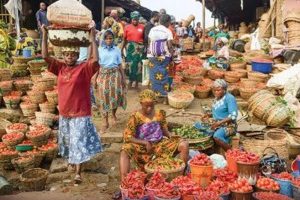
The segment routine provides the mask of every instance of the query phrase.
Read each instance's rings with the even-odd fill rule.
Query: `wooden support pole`
[[[203,50],[204,52],[206,48],[205,41],[205,9],[206,9],[205,4],[206,4],[205,1],[207,0],[202,0],[202,13],[203,11],[202,16],[202,20],[203,32],[204,34],[202,34],[203,36],[203,46],[202,44],[203,48]]]
[[[105,12],[105,0],[101,0],[101,25],[104,20]]]

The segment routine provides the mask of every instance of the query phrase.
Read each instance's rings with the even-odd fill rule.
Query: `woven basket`
[[[52,160],[56,158],[58,153],[58,148],[57,146],[54,148],[49,149],[46,151],[41,149],[41,151],[45,152],[45,155],[44,160],[47,162],[52,162]]]
[[[181,83],[176,84],[174,87],[174,91],[184,91],[189,92],[193,94],[194,94],[196,86],[194,85],[189,85],[191,84],[181,82]]]
[[[30,169],[20,175],[20,180],[22,185],[22,189],[26,191],[40,191],[45,189],[46,181],[48,177],[48,171],[44,169],[38,168],[32,168],[34,169]]]
[[[35,84],[36,89],[37,89],[41,91],[45,91],[52,90],[55,84],[54,83],[54,79],[47,78],[46,80],[46,78],[42,78],[42,79],[37,80]]]
[[[172,180],[177,177],[181,175],[183,175],[184,170],[186,165],[183,163],[180,168],[172,170],[163,170],[159,171],[160,173],[165,174],[168,178],[168,180]],[[153,174],[156,170],[157,172],[157,169],[153,169],[149,168],[147,164],[144,167],[144,168],[146,172],[146,173],[151,174]]]
[[[202,91],[198,90],[197,91],[196,89],[194,94],[196,98],[203,99],[208,98],[210,96],[211,88],[208,87],[206,90],[200,90]]]
[[[31,169],[35,167],[34,160],[34,156],[26,156],[29,160],[25,162],[20,162],[20,157],[18,158],[12,159],[12,161],[11,161],[14,167],[17,172],[18,173],[22,173],[26,171],[27,170]]]
[[[4,96],[3,99],[5,103],[6,108],[11,109],[17,109],[19,106],[21,99],[21,97],[17,97],[14,99],[12,99],[8,96]]]
[[[25,137],[23,133],[21,132],[17,132],[21,135],[22,133],[22,137],[15,139],[11,140],[7,140],[2,137],[2,139],[3,143],[10,147],[14,148],[17,144],[19,144],[23,141]]]
[[[24,91],[24,92],[28,90],[29,90],[29,89],[32,85],[32,81],[28,80],[16,80],[15,82],[14,80],[14,85],[17,90],[20,91]]]
[[[51,133],[51,129],[49,127],[49,129],[45,131],[41,134],[37,136],[32,136],[30,135],[31,131],[30,130],[27,134],[26,132],[26,137],[31,141],[34,146],[39,147],[43,145],[47,144],[48,140],[49,137]]]
[[[55,113],[56,107],[56,105],[48,102],[45,102],[47,103],[39,104],[39,105],[41,112],[46,113]]]
[[[33,60],[31,61],[30,61],[27,63],[30,67],[30,69],[40,69],[44,67],[47,67],[48,65],[46,61],[44,60]]]
[[[240,74],[236,72],[232,71],[227,71],[229,72],[225,72],[225,80],[229,83],[235,83],[239,81],[240,79]]]
[[[265,139],[270,140],[287,140],[288,131],[287,133],[285,130],[277,128],[273,128],[275,129],[271,129],[267,131],[266,130]]]
[[[180,91],[173,91],[175,92],[168,93],[168,97],[169,105],[174,108],[181,109],[188,107],[192,102],[194,99],[194,95],[188,92]],[[184,96],[189,98],[186,99],[182,99],[181,100],[180,95],[184,95]]]
[[[46,71],[41,73],[42,77],[42,78],[47,79],[53,79],[54,83],[55,86],[57,83],[57,76],[50,72]]]
[[[190,139],[186,138],[185,140],[189,142],[189,144],[195,144],[207,142],[210,140],[211,140],[211,136],[209,136],[205,137],[196,139]]]
[[[31,102],[37,104],[38,104],[42,103],[46,101],[46,97],[44,93],[40,91],[30,90],[32,91],[28,91],[27,93],[29,97]]]
[[[240,95],[243,99],[247,100],[259,90],[256,88],[250,88],[240,87],[239,89]]]
[[[266,123],[268,126],[275,127],[280,127],[288,123],[290,119],[289,109],[287,106],[280,104],[273,107],[272,108],[268,113],[268,119],[267,117]]]
[[[245,69],[234,69],[232,70],[239,73],[239,77],[242,78],[247,78],[248,71]]]
[[[251,80],[259,82],[266,82],[268,80],[269,76],[269,75],[258,72],[256,72],[250,71],[252,72],[248,72],[248,79]]]
[[[34,59],[33,57],[29,58],[19,57],[14,56],[12,57],[14,61],[14,64],[26,64],[30,61]]]
[[[26,133],[28,129],[28,125],[23,123],[14,123],[16,124],[24,126],[24,128],[14,129],[10,128],[10,125],[14,125],[15,124],[11,124],[7,125],[5,129],[7,134],[18,132],[20,132],[24,134]]]
[[[3,81],[1,82],[0,83],[0,88],[3,96],[4,94],[4,96],[7,95],[12,91],[13,87],[13,81]]]
[[[215,69],[211,69],[213,70],[209,70],[208,73],[208,77],[213,80],[220,79],[222,79],[224,76],[224,71],[219,70]]]
[[[55,115],[51,113],[35,112],[36,119],[36,123],[39,124],[47,125],[48,126],[52,126],[54,121]]]
[[[0,81],[10,81],[12,78],[11,71],[8,69],[0,69]]]
[[[234,62],[236,63],[231,63],[230,66],[230,70],[241,69],[246,69],[246,67],[247,63],[245,62]]]
[[[12,165],[11,160],[0,160],[0,169],[3,170],[13,170],[14,168],[13,163]]]
[[[58,95],[57,91],[46,91],[45,94],[47,99],[49,103],[56,105],[58,104]]]
[[[199,75],[200,76],[190,76],[184,75],[183,78],[184,82],[194,85],[200,85],[203,79],[203,76]]]
[[[31,75],[31,80],[35,83],[40,79],[42,78],[42,75]]]
[[[14,64],[10,66],[10,69],[14,71],[22,71],[27,70],[28,66],[27,64]]]
[[[33,156],[34,158],[34,166],[36,167],[40,167],[41,164],[45,156],[46,152],[37,150],[29,152],[32,154],[28,154],[27,152],[18,154],[21,156]]]
[[[252,95],[248,102],[248,110],[255,116],[260,119],[262,119],[265,114],[270,108],[274,106],[274,103],[276,103],[276,98],[269,92],[265,90],[262,90]]]
[[[28,71],[29,69],[30,75],[40,75],[42,73],[42,69],[33,69],[29,68]]]
[[[260,156],[260,157],[263,155],[264,151],[267,147],[271,147],[274,149],[275,149],[279,156],[280,157],[284,159],[288,159],[288,154],[287,141],[285,140],[261,140],[251,139],[247,139],[242,142],[242,143],[245,150],[256,154]],[[264,153],[268,153],[267,151]]]
[[[1,137],[7,133],[6,131],[6,128],[7,126],[12,124],[12,123],[5,119],[1,118],[0,119],[0,138],[3,138]]]
[[[31,103],[25,102],[27,103],[22,103],[21,102],[20,107],[24,116],[28,117],[35,116],[35,112],[38,111],[38,105],[33,103]]]

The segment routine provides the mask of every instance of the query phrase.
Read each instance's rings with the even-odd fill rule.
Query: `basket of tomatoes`
[[[30,169],[34,168],[35,166],[34,161],[34,157],[32,156],[23,156],[16,158],[12,159],[12,161],[11,161],[15,169],[18,173],[22,173],[27,170]]]
[[[49,136],[51,133],[51,129],[44,125],[36,125],[32,126],[30,131],[26,133],[26,137],[31,141],[33,145],[39,147],[43,145],[47,144]]]
[[[280,185],[277,182],[270,178],[268,178],[262,177],[258,179],[256,185],[255,184],[256,191],[261,192],[272,192],[279,193],[280,189]]]
[[[181,198],[181,196],[178,190],[178,189],[175,188],[173,184],[166,182],[165,182],[161,188],[156,192],[154,200],[180,200]]]
[[[195,94],[195,98],[196,97],[200,99],[208,98],[210,94],[211,90],[211,87],[206,85],[198,85],[200,86],[196,86]]]
[[[218,180],[214,180],[206,189],[206,191],[209,191],[217,193],[218,195],[223,197],[224,199],[228,199],[230,194],[229,185],[227,182],[222,181]]]
[[[34,163],[35,167],[40,167],[41,164],[45,156],[46,152],[38,150],[39,149],[33,149],[32,151],[28,151],[20,153],[18,154],[21,156],[33,156],[34,160]]]
[[[14,150],[6,148],[2,148],[1,150],[0,148],[0,169],[10,170],[14,168],[11,162],[11,160],[17,157],[18,157],[18,152]]]
[[[253,198],[256,200],[292,200],[292,199],[284,195],[270,192],[255,192],[257,193],[253,193]]]
[[[172,180],[171,184],[178,188],[183,200],[190,199],[195,199],[195,197],[199,196],[199,195],[202,190],[202,188],[195,183],[190,177],[186,176],[179,176]]]
[[[145,187],[148,195],[150,199],[151,200],[153,200],[155,195],[159,190],[161,188],[162,188],[166,181],[166,175],[163,174],[159,172],[154,172],[148,182]]]
[[[17,109],[19,106],[21,100],[21,96],[18,96],[10,95],[8,96],[4,96],[3,99],[5,103],[6,108],[9,109]]]
[[[21,132],[25,134],[26,133],[28,129],[28,125],[27,125],[23,123],[13,123],[15,124],[8,125],[6,128],[6,133],[8,134],[16,132]]]
[[[15,132],[13,133],[5,134],[2,138],[3,143],[7,145],[7,146],[14,147],[18,144],[22,142],[24,138],[24,134],[21,132]]]
[[[38,148],[38,150],[45,152],[45,161],[51,162],[55,157],[56,159],[56,157],[58,153],[58,146],[57,144],[50,141],[48,141],[48,143]]]
[[[247,179],[240,179],[229,185],[229,187],[231,194],[231,199],[234,200],[242,200],[240,199],[247,200],[251,200],[252,198],[253,187],[250,185]]]
[[[121,183],[120,188],[122,196],[122,200],[128,199],[129,200],[137,199],[141,200],[144,199],[148,199],[148,197],[146,195],[144,184],[147,176],[146,174],[142,172],[137,170],[133,170],[125,176]]]

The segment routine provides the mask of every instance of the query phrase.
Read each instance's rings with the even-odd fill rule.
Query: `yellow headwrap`
[[[79,53],[80,52],[80,48],[78,47],[62,47],[62,52],[72,52]]]
[[[139,95],[139,98],[140,102],[154,102],[156,99],[156,95],[152,90],[146,89],[147,90],[143,90]]]

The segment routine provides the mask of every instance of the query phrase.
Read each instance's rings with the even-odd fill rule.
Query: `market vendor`
[[[67,158],[70,165],[75,166],[75,175],[74,182],[79,184],[82,180],[81,173],[81,167],[82,163],[89,161],[95,154],[102,151],[102,148],[99,137],[91,117],[91,101],[90,88],[92,76],[99,70],[98,57],[98,50],[95,39],[95,28],[93,27],[90,32],[91,52],[90,58],[84,62],[78,62],[79,54],[79,47],[63,47],[63,61],[61,61],[49,56],[47,43],[48,39],[48,34],[44,26],[42,26],[43,37],[42,42],[42,56],[49,65],[48,70],[58,76],[58,84],[57,84],[59,100],[59,130],[58,135],[59,153],[62,157]]]
[[[16,47],[16,49],[13,54],[17,56],[22,56],[23,54],[23,50],[26,49],[30,49],[31,51],[31,56],[34,56],[35,54],[35,50],[37,46],[36,42],[30,37],[26,35],[28,34],[24,33],[21,33],[20,38],[17,42]]]
[[[120,156],[120,167],[121,181],[130,170],[130,159],[132,159],[137,166],[142,169],[147,162],[154,158],[163,157],[169,157],[174,156],[176,152],[180,153],[180,158],[186,163],[188,159],[188,153],[189,151],[188,142],[184,141],[177,137],[172,137],[170,132],[168,131],[165,111],[155,109],[155,104],[156,94],[151,90],[148,89],[141,92],[139,96],[139,100],[141,105],[141,109],[133,113],[130,118],[124,133],[124,144],[123,144]]]
[[[213,93],[215,97],[212,107],[212,118],[216,121],[212,124],[211,128],[214,132],[213,137],[216,144],[226,151],[231,148],[230,144],[231,140],[231,137],[235,135],[236,133],[237,126],[236,122],[238,113],[238,108],[236,100],[234,96],[227,91],[227,84],[225,80],[221,79],[216,79],[213,85]]]
[[[224,37],[221,37],[216,40],[217,51],[216,51],[214,56],[208,59],[208,63],[209,61],[210,65],[214,65],[218,68],[220,68],[226,70],[228,69],[229,65],[228,60],[229,62],[229,52],[228,39]]]

